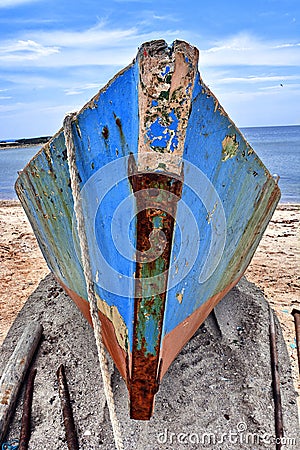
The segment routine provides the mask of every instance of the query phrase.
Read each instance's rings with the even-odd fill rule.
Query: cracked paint
[[[138,58],[140,69],[139,96],[140,137],[137,162],[139,170],[157,170],[160,164],[164,164],[166,171],[180,175],[186,128],[191,106],[191,91],[194,85],[197,69],[198,50],[184,42],[175,41],[170,49],[164,41],[155,41],[144,45],[144,49],[139,52]],[[151,158],[151,152],[156,152],[156,158]]]

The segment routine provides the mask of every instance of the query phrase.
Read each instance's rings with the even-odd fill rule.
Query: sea
[[[300,125],[298,126],[283,126],[255,127],[241,128],[242,133],[258,155],[262,161],[272,174],[280,175],[279,184],[282,194],[280,203],[300,203]],[[33,147],[20,147],[0,150],[0,200],[6,199],[11,200],[17,198],[14,188],[14,184],[18,175],[18,171],[22,170],[27,163],[36,153],[40,148],[35,146]]]

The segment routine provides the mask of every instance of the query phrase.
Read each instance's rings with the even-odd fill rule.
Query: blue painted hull
[[[279,188],[266,168],[201,79],[197,69],[198,53],[194,47],[177,40],[170,49],[162,40],[142,45],[135,61],[120,73],[75,116],[72,129],[84,211],[86,216],[86,230],[96,293],[105,342],[128,385],[132,405],[131,414],[134,418],[149,418],[152,412],[153,398],[159,381],[182,346],[191,336],[217,302],[240,278],[249,264],[280,197]],[[87,296],[74,218],[73,201],[64,133],[61,129],[26,167],[17,180],[16,191],[31,223],[45,258],[50,268],[88,318]],[[146,411],[140,405],[145,381],[150,386]]]

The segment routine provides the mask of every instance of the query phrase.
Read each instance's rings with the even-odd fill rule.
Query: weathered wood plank
[[[14,350],[5,368],[0,381],[0,444],[5,436],[9,422],[17,397],[19,391],[33,356],[40,341],[43,329],[42,325],[36,322],[33,322],[25,329]]]

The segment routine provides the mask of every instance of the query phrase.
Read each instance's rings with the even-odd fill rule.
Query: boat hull
[[[180,351],[191,338],[210,313],[221,299],[237,284],[238,280],[235,280],[231,285],[227,286],[225,290],[209,299],[206,303],[202,305],[168,334],[164,336],[161,346],[160,359],[161,364],[157,376],[154,377],[155,385],[153,382],[153,378],[147,374],[147,367],[141,367],[139,373],[143,381],[150,385],[157,386],[153,393],[148,394],[148,400],[147,395],[148,389],[141,389],[141,385],[137,383],[136,391],[132,394],[132,378],[129,372],[130,365],[128,361],[132,361],[132,353],[126,353],[119,345],[113,322],[105,315],[99,311],[99,315],[102,325],[102,333],[104,343],[121,375],[127,382],[128,389],[131,394],[130,414],[132,418],[138,419],[151,417],[153,413],[155,393],[158,391],[159,385],[163,377]],[[59,280],[57,280],[77,306],[92,327],[92,322],[88,302],[66,286]]]
[[[163,41],[154,41],[142,45],[134,62],[121,72],[74,116],[71,129],[75,148],[77,173],[80,182],[81,202],[85,217],[85,232],[89,246],[89,254],[104,342],[128,386],[131,418],[148,420],[153,412],[154,398],[162,378],[175,357],[221,298],[235,285],[247,268],[280,198],[278,185],[211,92],[203,82],[198,71],[198,53],[197,48],[178,40],[170,47]],[[64,288],[90,322],[89,307],[78,239],[64,132],[63,128],[46,144],[21,173],[16,184],[16,191],[27,214],[48,265]]]

